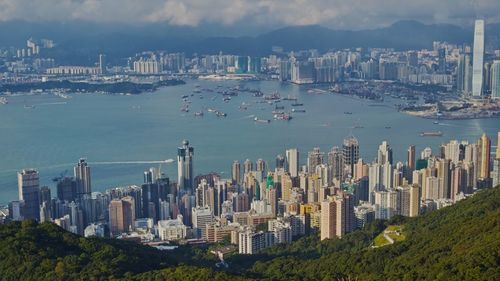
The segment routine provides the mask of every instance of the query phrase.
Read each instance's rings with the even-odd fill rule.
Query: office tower
[[[386,163],[390,163],[391,165],[393,160],[392,153],[392,149],[386,141],[383,141],[381,145],[379,146],[378,150],[377,159],[377,163],[383,165]]]
[[[495,158],[494,160],[492,173],[493,185],[491,186],[495,187],[498,185],[500,185],[500,131],[498,132],[497,141],[497,148]]]
[[[265,172],[266,170],[266,162],[262,159],[258,159],[256,162],[256,171],[261,172]]]
[[[232,179],[233,183],[238,184],[242,183],[241,182],[241,166],[239,162],[240,161],[235,160],[232,165],[231,173],[232,175]]]
[[[483,134],[477,143],[478,149],[478,155],[477,176],[478,180],[488,180],[490,177],[490,159],[491,141],[488,136],[484,133]]]
[[[84,216],[82,211],[77,203],[73,202],[71,202],[68,206],[69,209],[70,221],[71,224],[70,231],[76,234],[83,235],[84,231]]]
[[[125,197],[120,199],[114,199],[110,201],[109,208],[109,220],[110,232],[112,236],[115,236],[133,229],[135,218],[135,205],[134,198],[130,196]]]
[[[471,58],[469,54],[461,54],[458,61],[456,75],[456,85],[458,94],[469,95],[472,90],[472,69]]]
[[[247,159],[244,162],[244,174],[246,174],[252,171],[253,171],[253,162],[251,160]]]
[[[77,196],[77,181],[72,178],[68,177],[63,177],[58,180],[57,185],[57,198],[62,201],[72,202],[72,201],[76,200]]]
[[[194,178],[193,169],[193,162],[194,148],[189,145],[189,140],[184,140],[181,147],[178,148],[178,155],[177,159],[178,169],[178,189],[187,191],[191,194],[194,187],[193,184],[193,176]]]
[[[278,154],[276,157],[276,169],[281,169],[285,167],[285,158],[282,154]]]
[[[323,163],[323,153],[320,152],[320,148],[318,147],[314,148],[313,147],[313,151],[308,152],[307,164],[308,170],[309,173],[313,173],[315,170],[317,165],[319,165]]]
[[[442,74],[446,73],[446,49],[442,48],[441,48],[439,49],[438,50],[438,73]]]
[[[483,64],[484,50],[484,20],[476,20],[475,23],[474,39],[473,60],[472,88],[472,97],[481,97],[483,94],[483,72],[484,68]]]
[[[37,170],[31,169],[25,169],[18,173],[18,182],[19,200],[24,201],[24,207],[22,211],[24,219],[40,220],[40,195],[39,178],[39,174]]]
[[[500,60],[495,60],[492,65],[491,68],[491,98],[494,99],[500,99]]]
[[[77,164],[74,168],[74,176],[77,183],[77,196],[90,195],[92,191],[91,190],[91,170],[87,163],[85,159],[81,158]]]
[[[416,168],[416,149],[414,145],[410,145],[408,148],[407,153],[407,166],[411,174]]]
[[[294,148],[286,150],[286,170],[290,173],[291,177],[296,177],[298,176],[299,168],[299,153],[297,149]]]
[[[331,170],[331,177],[340,181],[341,183],[343,180],[343,172],[344,168],[343,161],[342,152],[339,148],[338,146],[334,146],[328,153],[328,164]]]
[[[105,74],[107,73],[106,64],[106,55],[102,54],[100,54],[99,57],[99,74]]]
[[[353,136],[348,136],[344,141],[342,148],[342,160],[343,164],[347,167],[349,175],[353,175],[354,173],[354,166],[357,162],[359,158],[359,143],[357,139]]]
[[[224,201],[225,203],[227,199],[228,183],[227,181],[217,181],[214,188],[213,189],[213,204],[212,202],[213,207],[212,209],[214,215],[219,217],[222,213],[223,211],[223,207]]]

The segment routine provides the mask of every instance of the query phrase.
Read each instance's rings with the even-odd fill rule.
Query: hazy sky
[[[82,20],[102,22],[165,22],[175,25],[185,25],[194,26],[205,23],[219,23],[229,25],[247,24],[264,25],[293,25],[320,24],[331,27],[354,29],[384,26],[402,19],[412,19],[430,23],[451,23],[463,25],[469,25],[477,14],[490,22],[500,22],[500,0],[310,0],[122,0],[0,0],[0,21],[5,21],[19,19],[33,21],[57,20],[55,21]]]

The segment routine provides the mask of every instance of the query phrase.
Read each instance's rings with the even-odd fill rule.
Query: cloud
[[[443,23],[470,24],[476,16],[484,17],[488,22],[498,22],[500,18],[500,7],[497,0],[312,0],[146,0],[142,1],[132,0],[0,0],[0,21],[19,19],[34,21],[54,20],[58,21],[83,20],[101,22],[165,22],[175,25],[196,26],[205,23],[218,23],[227,25],[240,24],[271,25],[296,25],[319,24],[341,28],[365,28],[386,25],[402,19],[413,19],[431,23],[436,22]]]

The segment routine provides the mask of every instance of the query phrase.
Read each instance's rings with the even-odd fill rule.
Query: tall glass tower
[[[189,146],[189,140],[184,140],[181,147],[178,148],[178,155],[177,159],[178,169],[178,190],[185,190],[191,192],[193,188],[193,162],[194,148]]]
[[[483,93],[483,67],[484,45],[484,20],[476,20],[475,23],[474,39],[473,60],[473,65],[472,88],[472,97],[481,97]]]

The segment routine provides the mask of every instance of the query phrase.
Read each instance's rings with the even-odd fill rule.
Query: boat
[[[292,112],[299,112],[304,113],[307,111],[303,109],[294,109],[296,108],[292,109]]]
[[[204,115],[203,111],[197,111],[199,112],[195,112],[194,115],[196,116],[200,116],[200,117]]]
[[[210,108],[206,109],[209,110],[207,111],[213,113],[217,111],[217,110]]]
[[[352,115],[352,112],[345,111],[344,114],[348,115]]]
[[[440,131],[432,131],[428,132],[421,132],[420,135],[422,137],[438,136],[442,136],[444,134]]]
[[[193,90],[193,93],[201,93],[201,91],[202,90],[197,89]]]
[[[231,99],[231,97],[229,96],[225,96],[223,99],[224,102],[229,102]]]
[[[284,106],[280,106],[276,105],[275,108],[277,110],[283,110],[284,108]]]
[[[180,98],[182,99],[186,99],[190,96],[187,95],[184,95]]]
[[[356,125],[352,128],[357,129],[361,129],[365,127],[360,125]]]
[[[292,103],[291,106],[302,106],[305,104],[301,103]]]
[[[8,105],[8,101],[7,98],[3,97],[0,97],[0,104],[6,105],[7,103]]]
[[[269,123],[272,122],[268,119],[260,119],[257,117],[255,117],[254,120],[255,122],[260,123]]]
[[[187,106],[183,106],[183,108],[182,106],[180,110],[183,112],[189,112],[189,107]]]
[[[225,117],[228,115],[225,113],[220,111],[216,111],[216,115],[219,117]]]
[[[288,121],[292,119],[292,116],[290,114],[286,113],[281,113],[283,114],[274,114],[274,119],[279,120],[283,120]]]
[[[389,126],[385,126],[385,129],[391,129],[393,127]]]
[[[433,124],[439,124],[439,122],[438,121],[434,121]]]
[[[36,107],[33,105],[24,105],[24,108],[27,109],[33,109]]]

